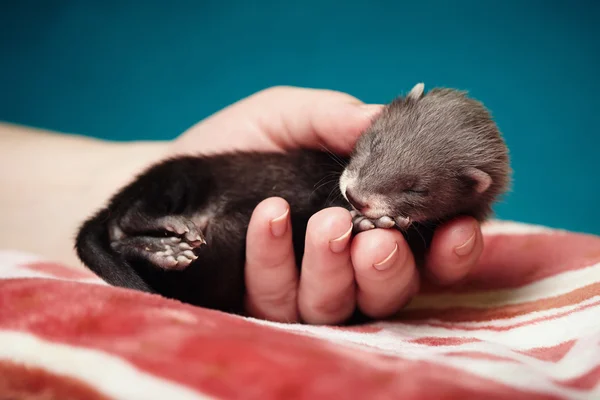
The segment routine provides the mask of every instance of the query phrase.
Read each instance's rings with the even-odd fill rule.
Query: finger
[[[247,232],[247,242],[245,271],[246,291],[246,306],[250,315],[255,317],[274,321],[287,322],[294,322],[298,321],[297,298],[298,274],[292,244],[292,237],[288,203],[281,198],[270,198],[260,203],[254,210]]]
[[[306,236],[306,244],[299,287],[298,302],[301,319],[307,323],[314,324],[335,324],[346,320],[353,312],[355,308],[355,287],[354,274],[351,262],[349,246],[351,239],[352,226],[350,213],[342,208],[331,208],[320,211],[309,220]]]
[[[451,284],[456,283],[465,277],[476,264],[483,250],[483,238],[479,224],[473,217],[460,217],[438,228],[435,233],[425,263],[430,279],[436,283],[441,284]]]
[[[399,311],[417,291],[419,287],[419,277],[415,267],[414,259],[409,247],[399,231],[390,229],[374,229],[360,233],[355,238],[351,246],[352,261],[354,266],[357,286],[357,305],[364,314],[372,318],[385,318]]]

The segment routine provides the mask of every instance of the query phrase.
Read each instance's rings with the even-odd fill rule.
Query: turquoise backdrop
[[[118,140],[172,138],[202,118],[251,93],[273,85],[293,85],[337,89],[351,93],[367,102],[387,102],[421,80],[429,87],[444,85],[468,90],[491,109],[510,146],[515,174],[513,191],[496,209],[498,217],[600,234],[600,136],[598,112],[600,108],[600,3],[596,1],[398,1],[309,0],[297,2],[271,1],[80,1],[0,1],[0,120]]]

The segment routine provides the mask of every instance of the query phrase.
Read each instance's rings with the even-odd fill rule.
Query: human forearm
[[[14,125],[0,123],[0,247],[31,252],[50,259],[73,265],[80,265],[73,249],[73,241],[78,227],[88,216],[105,203],[117,189],[131,180],[135,174],[166,154],[167,142],[111,142],[73,135],[67,135]]]

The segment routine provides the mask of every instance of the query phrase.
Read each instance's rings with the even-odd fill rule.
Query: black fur
[[[455,91],[438,89],[426,95],[398,99],[388,106],[359,141],[350,159],[344,159],[321,151],[301,150],[284,153],[231,153],[212,156],[182,157],[167,160],[151,167],[113,197],[108,205],[83,224],[76,240],[76,252],[85,265],[110,284],[156,293],[196,305],[236,313],[243,311],[245,239],[247,227],[254,208],[264,199],[277,195],[289,201],[297,266],[301,265],[307,222],[312,215],[326,207],[337,206],[351,209],[340,191],[339,178],[347,167],[346,173],[353,176],[356,192],[368,200],[370,194],[378,195],[392,218],[400,214],[411,216],[414,222],[405,234],[417,258],[421,263],[435,226],[448,219],[463,214],[472,215],[481,221],[490,214],[492,202],[507,188],[509,175],[507,150],[492,120],[480,104]],[[143,254],[155,254],[154,246],[162,246],[162,241],[172,236],[192,246],[195,260],[186,267],[178,269],[158,267]],[[166,231],[160,217],[174,216],[203,235],[204,245],[181,234]],[[479,168],[492,177],[490,189],[481,195],[474,194],[472,180],[464,174],[465,167]]]

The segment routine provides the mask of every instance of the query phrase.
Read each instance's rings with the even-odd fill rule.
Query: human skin
[[[366,105],[348,94],[333,91],[285,87],[276,87],[259,92],[224,109],[193,126],[173,141],[110,142],[79,136],[62,134],[0,123],[2,155],[0,159],[0,182],[3,194],[0,199],[0,238],[5,248],[28,251],[71,265],[81,265],[73,249],[73,239],[80,223],[144,168],[167,156],[240,150],[268,150],[283,151],[299,147],[327,149],[338,154],[347,154],[360,134],[380,109],[381,105]],[[483,241],[479,224],[473,218],[459,218],[440,227],[435,233],[423,276],[417,272],[412,254],[400,232],[395,230],[375,229],[350,236],[351,216],[346,209],[329,208],[314,215],[309,222],[301,274],[294,261],[287,201],[281,198],[269,198],[259,204],[255,210],[248,229],[246,266],[247,308],[249,315],[268,320],[317,324],[338,324],[348,318],[356,306],[372,318],[386,317],[398,311],[416,294],[423,278],[445,285],[460,281],[476,263],[483,248]]]

